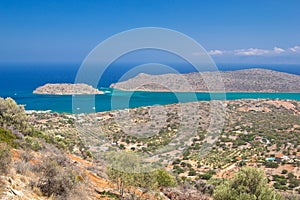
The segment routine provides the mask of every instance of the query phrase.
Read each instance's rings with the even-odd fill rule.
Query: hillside
[[[137,76],[129,80],[112,84],[110,87],[122,90],[137,91],[184,91],[190,91],[207,92],[208,88],[204,81],[203,76],[212,86],[211,91],[220,91],[221,86],[219,80],[223,80],[225,91],[230,92],[300,92],[300,76],[292,74],[257,68],[253,69],[249,69],[233,71],[226,71],[220,72],[219,76],[218,76],[218,72],[203,72],[199,73],[177,74],[151,75],[141,73]],[[221,79],[218,79],[215,77],[221,77]]]
[[[300,105],[299,101],[281,100],[243,100],[225,101],[226,107],[225,125],[218,139],[206,156],[201,158],[201,147],[205,145],[209,134],[207,131],[209,123],[211,102],[201,102],[185,103],[190,107],[189,115],[200,119],[194,132],[191,132],[181,120],[181,105],[177,104],[161,106],[145,107],[124,110],[75,115],[63,113],[54,113],[32,112],[25,115],[24,108],[18,105],[10,98],[4,99],[0,98],[0,175],[0,198],[17,199],[134,199],[211,200],[244,199],[249,187],[257,188],[252,193],[256,199],[266,199],[283,200],[283,195],[287,199],[299,199],[300,185],[300,148],[299,144],[300,122]],[[145,160],[137,160],[135,156],[145,153],[150,156],[157,150],[167,146],[175,140],[180,127],[185,127],[185,131],[190,132],[189,142],[181,144],[187,147],[174,155],[172,151],[167,152],[167,157],[159,155],[162,168],[147,172],[131,173],[126,170],[132,168],[138,171],[141,163]],[[101,147],[108,147],[117,154],[107,154],[111,160],[105,160],[98,156],[106,151]],[[121,171],[114,165],[106,165],[105,161],[115,161],[123,167]],[[129,122],[122,118],[124,113],[131,116]],[[235,184],[244,184],[243,188],[236,190]],[[234,194],[234,198],[222,198],[227,194]],[[246,182],[243,177],[255,178]]]

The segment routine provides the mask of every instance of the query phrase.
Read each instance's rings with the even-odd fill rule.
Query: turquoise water
[[[182,93],[160,92],[137,92],[113,91],[109,89],[105,89],[106,92],[112,92],[101,95],[95,95],[95,101],[93,101],[92,96],[81,96],[79,100],[83,103],[74,107],[74,112],[89,112],[98,111],[96,112],[128,108],[133,108],[142,106],[161,105],[171,104],[180,102],[201,101],[207,101],[213,99],[219,99],[223,100],[224,94],[216,93],[212,96],[208,93]],[[50,110],[58,112],[63,112],[72,113],[72,96],[41,95],[28,94],[30,95],[23,96],[17,95],[12,97],[19,103],[27,105],[24,107],[29,110]],[[300,93],[241,93],[234,92],[225,94],[227,100],[246,99],[257,99],[261,98],[272,99],[283,99],[300,100]],[[95,105],[95,111],[93,108]]]
[[[0,97],[11,97],[16,100],[18,104],[24,104],[27,110],[51,110],[57,112],[65,112],[72,113],[72,96],[37,95],[31,93],[37,87],[49,83],[73,83],[79,66],[80,65],[68,64],[47,65],[35,64],[29,65],[0,65]],[[113,65],[100,79],[98,87],[104,91],[109,92],[102,95],[95,95],[95,101],[90,102],[92,96],[82,96],[80,99],[81,105],[74,105],[74,111],[80,112],[108,111],[112,109],[119,109],[139,107],[141,106],[162,105],[171,104],[181,102],[199,101],[215,99],[223,99],[224,94],[215,94],[211,97],[209,93],[197,93],[195,98],[194,93],[179,93],[175,94],[168,92],[133,92],[135,93],[114,90],[107,88],[111,83],[118,82],[119,78],[127,71],[131,69],[132,65],[122,65]],[[242,99],[257,99],[259,98],[300,100],[300,93],[227,93],[225,98],[229,100]],[[299,65],[287,66],[272,65],[260,66],[255,65],[251,67],[259,67],[292,73],[300,75]],[[225,66],[217,66],[222,70],[234,70],[244,68],[250,68],[247,66],[235,65]],[[175,68],[181,73],[193,72],[187,66],[180,64]],[[86,107],[84,109],[80,107]]]

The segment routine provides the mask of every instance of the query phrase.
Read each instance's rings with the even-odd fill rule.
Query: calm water
[[[57,83],[62,82],[73,83],[79,65],[43,65],[35,65],[0,65],[0,97],[12,97],[20,104],[24,104],[27,110],[50,110],[58,112],[72,112],[72,96],[37,95],[31,93],[37,87],[47,83]],[[108,93],[95,96],[95,111],[107,111],[113,109],[131,108],[136,107],[161,104],[160,105],[170,104],[179,102],[187,102],[195,100],[193,93],[179,93],[175,94],[168,92],[134,92],[134,93],[108,89],[107,87],[112,83],[117,81],[126,71],[130,69],[130,65],[126,66],[114,66],[105,73],[99,83],[99,88]],[[255,99],[259,98],[282,99],[287,99],[300,100],[300,93],[226,93],[226,99],[231,100],[248,98]],[[297,74],[300,73],[299,66],[292,66],[286,67],[263,65],[253,65],[252,67],[260,67]],[[246,68],[246,66],[226,65],[219,66],[219,70],[228,70]],[[211,100],[210,93],[196,93],[197,100]],[[181,68],[176,69],[183,73],[193,71],[187,67]],[[213,99],[218,99],[221,95],[214,95]],[[83,97],[83,102],[91,97]],[[88,109],[94,109],[92,107]],[[112,97],[114,101],[112,102]]]

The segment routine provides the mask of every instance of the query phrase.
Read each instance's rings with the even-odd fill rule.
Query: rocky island
[[[58,95],[73,95],[78,94],[76,95],[85,94],[103,94],[103,92],[89,85],[83,83],[73,84],[66,83],[62,83],[60,84],[46,84],[37,88],[32,92],[35,94],[39,94]]]
[[[221,87],[222,86],[226,92],[300,92],[300,76],[271,70],[256,68],[250,69],[232,71],[210,72],[199,72],[184,74],[174,74],[152,75],[142,73],[131,79],[110,85],[111,88],[115,88],[120,90],[137,91],[152,91],[161,92],[165,91],[182,92],[204,92],[213,91],[217,92],[220,91],[217,86],[222,79]],[[211,88],[208,89],[206,81],[210,84]]]

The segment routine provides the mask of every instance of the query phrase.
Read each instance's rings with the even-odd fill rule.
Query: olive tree
[[[283,200],[284,198],[272,188],[268,184],[267,179],[263,171],[256,168],[244,167],[239,172],[235,174],[233,179],[222,184],[216,187],[213,195],[215,200]]]
[[[19,105],[11,98],[5,98],[7,99],[0,98],[0,126],[5,127],[10,127],[14,129],[18,130],[24,133],[25,134],[30,132],[30,129],[27,122],[27,117],[25,113],[24,106],[20,105]]]

